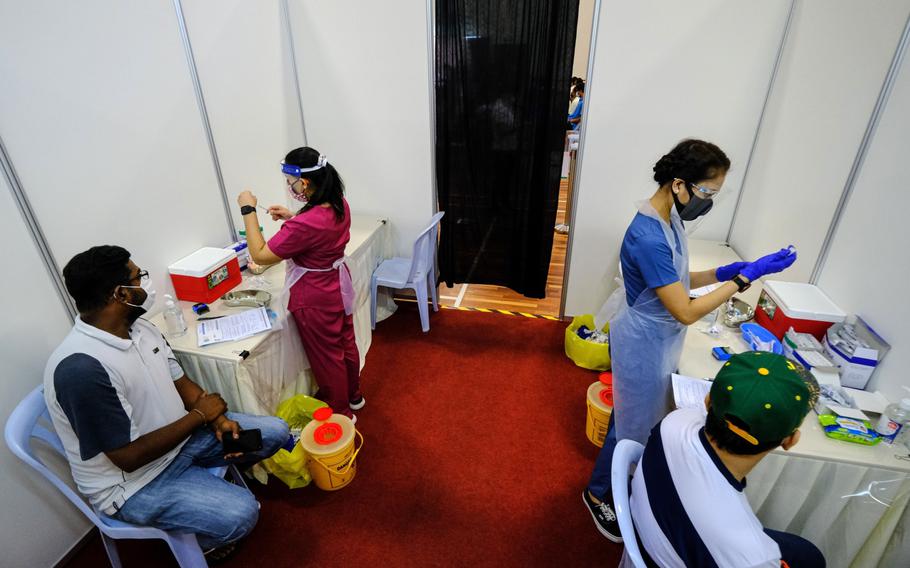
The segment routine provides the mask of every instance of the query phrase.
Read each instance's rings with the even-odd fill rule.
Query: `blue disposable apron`
[[[640,293],[631,307],[627,304],[625,287],[621,286],[614,294],[622,294],[622,300],[617,314],[610,323],[610,339],[614,394],[616,435],[618,439],[632,439],[645,444],[651,430],[670,410],[672,401],[671,374],[677,370],[687,328],[670,314],[652,288],[647,288]],[[648,200],[637,203],[639,213],[659,221],[673,256],[674,268],[687,293],[690,287],[687,236],[676,209],[671,207],[670,224],[661,218]],[[677,251],[676,242],[678,236],[681,251]]]

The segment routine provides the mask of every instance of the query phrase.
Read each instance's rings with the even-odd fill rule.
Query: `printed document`
[[[251,309],[232,315],[210,320],[198,321],[197,331],[198,346],[202,347],[216,343],[243,339],[271,329],[272,325],[265,308],[261,307],[257,309]]]
[[[674,400],[677,408],[696,408],[707,414],[704,402],[705,397],[710,391],[712,382],[703,379],[699,379],[673,373],[675,374],[671,374]]]

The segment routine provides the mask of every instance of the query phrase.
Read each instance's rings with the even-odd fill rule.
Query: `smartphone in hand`
[[[239,438],[235,439],[231,433],[223,433],[222,440],[223,449],[225,454],[238,453],[243,453],[262,450],[262,438],[260,429],[250,429],[239,431]]]

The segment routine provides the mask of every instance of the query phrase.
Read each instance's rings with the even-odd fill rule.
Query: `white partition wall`
[[[243,224],[235,199],[242,189],[252,189],[262,205],[287,204],[285,179],[278,164],[289,150],[303,145],[304,137],[285,18],[284,0],[257,1],[227,0],[218,2],[216,10],[208,0],[183,0],[182,5],[229,199],[235,227],[242,230]],[[260,210],[259,217],[267,235],[274,233],[279,225]]]
[[[49,355],[70,329],[71,321],[59,298],[43,263],[11,195],[4,176],[0,173],[0,238],[7,245],[4,256],[5,276],[0,282],[0,310],[5,324],[0,328],[0,358],[3,362],[3,373],[0,382],[0,424],[4,425],[12,410],[25,395],[42,382],[44,365]],[[51,566],[65,554],[74,543],[88,531],[90,524],[56,489],[15,457],[3,442],[0,446],[0,509],[3,513],[0,522],[0,566]]]
[[[910,7],[909,0],[886,0],[871,4],[854,0],[799,0],[776,83],[765,116],[762,133],[757,142],[752,165],[730,241],[743,258],[753,258],[791,243],[799,250],[799,260],[785,273],[788,280],[807,281],[811,274],[896,46]]]
[[[572,75],[586,79],[588,71],[588,65],[591,42],[591,36],[596,0],[579,0],[575,50]]]
[[[901,69],[882,115],[854,189],[845,209],[817,284],[845,311],[862,315],[893,347],[877,371],[870,388],[879,388],[890,400],[895,401],[910,395],[902,386],[910,387],[910,351],[907,347],[910,342],[910,309],[906,300],[906,289],[910,276],[910,224],[907,220],[910,202],[906,164],[910,151],[910,57],[905,55]]]
[[[139,265],[149,270],[157,287],[163,291],[171,287],[165,266],[201,246],[226,245],[230,233],[180,39],[174,8],[170,2],[116,3],[99,0],[74,3],[60,0],[44,2],[5,3],[0,18],[0,50],[18,55],[1,59],[4,88],[0,92],[0,131],[60,267],[76,253],[96,244],[119,244],[130,250]]]
[[[351,208],[357,214],[372,214],[390,218],[398,255],[410,256],[414,239],[433,214],[434,202],[430,113],[426,2],[391,0],[380,2],[354,2],[290,0],[290,11],[309,144],[327,155],[344,179]]]
[[[725,184],[724,197],[696,232],[697,237],[722,239],[726,236],[790,5],[787,0],[761,2],[706,0],[678,3],[623,0],[601,3],[591,80],[586,95],[583,155],[574,210],[568,284],[565,290],[565,314],[590,313],[597,310],[613,286],[622,236],[635,211],[633,202],[650,196],[657,187],[652,178],[652,165],[683,138],[698,137],[717,143],[728,155],[733,163]]]

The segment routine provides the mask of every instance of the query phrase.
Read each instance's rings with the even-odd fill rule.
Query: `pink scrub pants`
[[[348,402],[357,400],[361,397],[360,388],[360,360],[355,338],[352,315],[346,315],[343,311],[337,312],[306,308],[300,308],[292,312],[305,351],[319,388],[317,398],[329,404],[334,413],[351,417],[352,413]]]

